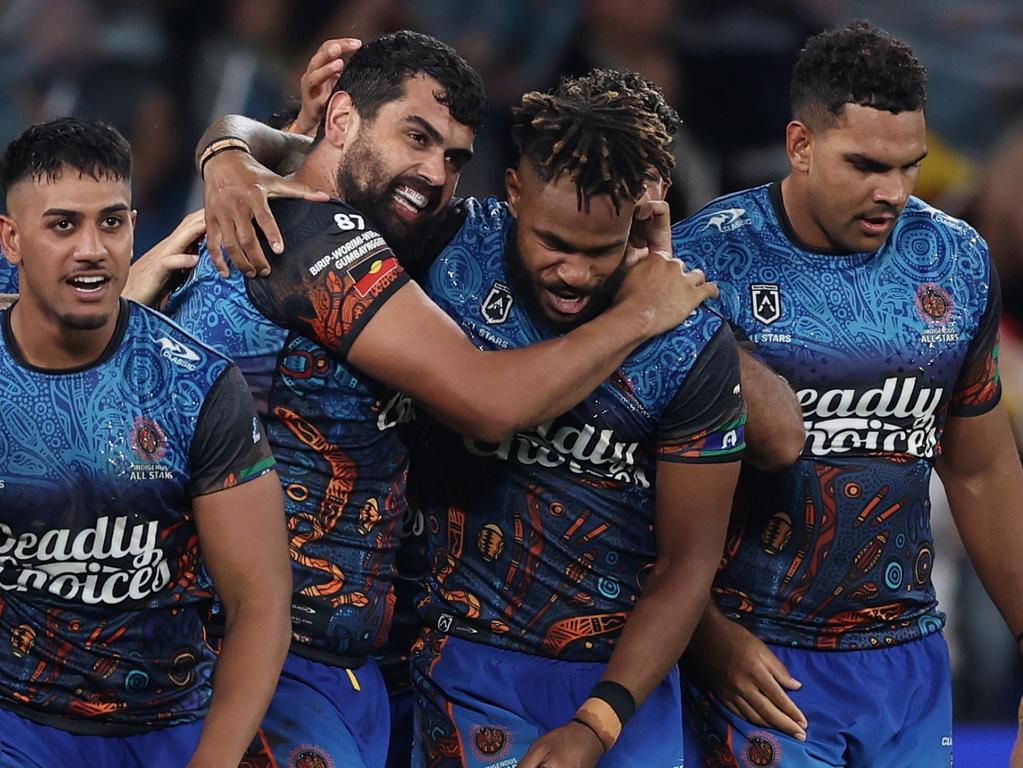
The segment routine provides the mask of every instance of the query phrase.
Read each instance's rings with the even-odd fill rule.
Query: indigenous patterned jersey
[[[885,244],[876,253],[828,254],[800,245],[785,216],[778,183],[723,197],[673,229],[675,253],[719,283],[723,313],[749,334],[767,363],[788,379],[798,393],[808,435],[801,458],[788,472],[769,476],[751,472],[740,493],[723,563],[713,591],[719,607],[770,642],[817,648],[869,648],[917,638],[939,630],[945,618],[937,608],[930,577],[934,554],[929,518],[928,483],[946,415],[969,416],[991,410],[1001,397],[997,365],[998,287],[983,240],[967,225],[912,197]]]
[[[13,294],[19,292],[19,276],[18,269],[12,265],[0,256],[0,294]]]
[[[437,427],[428,454],[436,460],[432,471],[444,484],[448,505],[428,509],[427,529],[434,538],[436,557],[423,604],[428,619],[439,629],[506,648],[569,660],[606,661],[656,557],[653,481],[658,461],[717,462],[739,460],[744,444],[744,412],[734,337],[718,317],[700,310],[675,330],[639,347],[612,377],[570,412],[496,445],[479,443]],[[484,350],[522,347],[556,335],[544,321],[528,313],[508,276],[505,250],[513,221],[504,203],[468,200],[468,217],[460,232],[431,268],[423,285],[431,296]]]
[[[397,395],[344,361],[349,347],[376,310],[408,279],[380,235],[354,209],[340,202],[320,203],[283,199],[270,202],[288,248],[280,258],[267,251],[273,267],[270,278],[247,281],[235,269],[226,281],[217,274],[205,248],[191,279],[171,298],[168,309],[184,326],[237,362],[250,384],[267,429],[285,493],[294,581],[292,613],[295,652],[331,664],[350,667],[381,648],[393,609],[392,583],[396,529],[405,507],[406,450],[395,428],[404,412]]]
[[[210,592],[198,585],[199,545],[190,499],[258,477],[274,465],[243,378],[235,367],[158,314],[123,300],[115,334],[101,358],[90,366],[57,372],[38,369],[25,362],[10,331],[10,312],[3,313],[0,352],[0,552],[0,704],[30,718],[69,730],[106,734],[127,733],[198,719],[207,712],[214,655],[206,642],[203,623],[210,609]]]

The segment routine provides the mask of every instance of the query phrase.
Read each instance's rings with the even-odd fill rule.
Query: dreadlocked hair
[[[592,196],[608,194],[617,213],[623,200],[635,201],[644,193],[646,170],[652,166],[665,178],[669,177],[674,163],[671,151],[672,138],[659,116],[647,108],[642,90],[625,86],[612,89],[602,88],[598,82],[584,77],[566,81],[553,93],[530,92],[524,95],[520,105],[512,109],[512,137],[521,159],[525,158],[542,181],[548,183],[567,173],[575,184],[579,209],[588,212]]]

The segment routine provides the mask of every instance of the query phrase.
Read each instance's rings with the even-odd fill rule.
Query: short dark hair
[[[926,100],[926,72],[909,46],[865,21],[855,21],[844,27],[826,31],[810,38],[801,52],[795,66],[791,87],[792,115],[812,126],[829,124],[840,116],[845,104],[856,104],[894,113],[924,109]]]
[[[363,120],[372,121],[381,105],[403,97],[406,81],[421,72],[437,80],[443,89],[434,93],[439,103],[447,107],[455,120],[477,132],[483,125],[487,104],[483,83],[475,69],[448,45],[426,34],[404,30],[382,36],[363,46],[352,55],[333,90],[347,92],[351,97],[353,105]],[[321,139],[326,127],[322,119],[315,138]]]
[[[657,112],[649,109],[647,81],[637,77],[630,83],[617,75],[605,72],[563,81],[554,93],[531,92],[524,95],[520,105],[512,109],[512,137],[521,159],[526,159],[542,181],[550,182],[567,173],[576,185],[579,209],[588,211],[591,196],[608,194],[617,212],[622,200],[635,201],[643,194],[648,166],[654,166],[664,179],[669,177],[674,164],[671,148],[672,138],[667,124]]]
[[[25,179],[56,181],[66,167],[97,179],[130,180],[132,168],[131,148],[127,140],[113,127],[102,122],[66,117],[31,126],[9,144],[0,163],[0,178],[5,196],[13,185]]]

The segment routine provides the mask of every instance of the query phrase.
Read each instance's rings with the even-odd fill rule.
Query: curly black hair
[[[844,27],[826,31],[810,38],[802,50],[795,66],[791,86],[793,116],[811,125],[825,125],[837,118],[846,104],[855,104],[895,113],[924,109],[926,100],[926,71],[907,45],[866,21],[855,21]]]
[[[405,30],[383,36],[363,46],[352,55],[333,91],[345,91],[351,96],[353,105],[363,120],[371,121],[382,105],[403,97],[405,81],[422,72],[436,79],[443,88],[434,94],[438,102],[447,107],[454,119],[478,133],[483,124],[487,106],[483,83],[478,73],[448,45],[426,34]],[[322,119],[316,137],[321,140],[326,126]]]
[[[130,143],[114,128],[102,122],[66,117],[31,126],[9,144],[0,162],[0,184],[5,195],[13,185],[27,178],[52,182],[58,179],[66,167],[96,179],[129,180],[131,176],[132,160]]]
[[[542,181],[549,182],[567,173],[576,185],[579,209],[588,211],[591,196],[608,194],[617,212],[623,200],[636,201],[644,192],[647,170],[651,165],[665,178],[669,177],[674,164],[671,129],[678,128],[677,113],[665,104],[657,87],[637,75],[598,70],[582,77],[566,80],[552,93],[529,92],[524,95],[520,105],[512,109],[512,137],[521,159],[526,159]],[[660,102],[671,111],[670,115],[650,106],[657,103],[651,88],[655,90]]]

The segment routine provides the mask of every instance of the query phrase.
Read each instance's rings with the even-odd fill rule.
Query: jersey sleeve
[[[231,364],[214,383],[202,407],[190,449],[190,496],[195,497],[225,489],[256,478],[272,469],[275,464],[263,427],[257,415],[247,383],[237,366]]]
[[[735,337],[724,323],[703,349],[675,396],[663,413],[658,436],[657,460],[696,463],[730,462],[741,459],[744,448],[745,405],[741,394],[740,371]]]
[[[980,415],[989,411],[997,405],[1001,397],[1001,383],[998,363],[999,349],[999,326],[1001,311],[1001,287],[995,267],[991,263],[987,302],[976,333],[968,349],[965,361],[952,396],[949,411],[950,415],[964,417]]]
[[[284,254],[276,257],[264,242],[264,250],[273,268],[268,278],[253,278],[246,281],[249,296],[260,311],[276,324],[305,336],[343,358],[372,316],[409,278],[383,238],[368,220],[349,206],[339,203],[313,203],[306,201],[272,201],[271,209],[277,217],[287,247]]]

